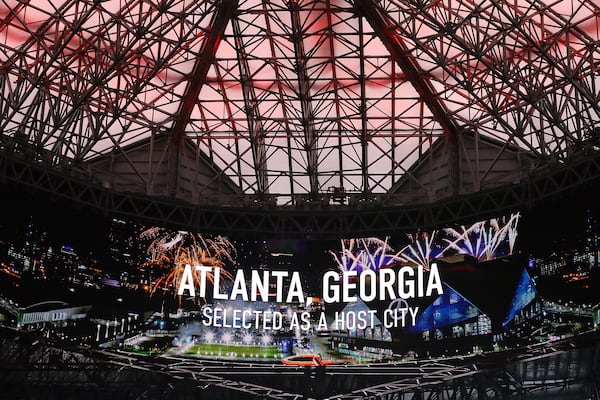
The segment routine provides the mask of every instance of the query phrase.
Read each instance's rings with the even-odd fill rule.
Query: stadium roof
[[[290,232],[324,231],[359,232],[425,225],[486,214],[522,206],[597,179],[600,173],[597,151],[600,108],[600,5],[597,1],[345,0],[166,0],[6,1],[0,2],[0,149],[3,180],[15,181],[106,210],[182,226]]]

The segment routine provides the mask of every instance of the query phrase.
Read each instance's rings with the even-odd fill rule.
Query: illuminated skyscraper
[[[22,253],[24,257],[23,262],[24,270],[33,272],[34,273],[39,272],[42,257],[45,252],[47,235],[45,231],[40,230],[34,223],[33,217],[30,216],[27,226]]]
[[[113,218],[110,225],[109,232],[109,251],[111,258],[115,261],[118,266],[123,266],[136,267],[143,263],[145,255],[144,243],[137,239],[143,227],[141,225],[120,219]]]
[[[595,222],[592,216],[591,210],[589,209],[587,210],[586,233],[586,247],[585,249],[586,253],[591,255],[590,259],[590,263],[592,268],[596,268],[598,265],[598,253],[597,238],[595,230]]]

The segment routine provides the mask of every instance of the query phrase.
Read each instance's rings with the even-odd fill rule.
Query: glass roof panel
[[[52,154],[51,164],[94,161],[108,154],[127,154],[130,147],[162,137],[188,138],[197,156],[246,194],[275,195],[281,205],[299,196],[327,193],[333,186],[355,194],[387,194],[407,174],[417,181],[416,166],[439,143],[468,131],[506,146],[538,159],[567,157],[569,148],[582,142],[600,119],[600,6],[596,1],[576,0],[557,1],[515,0],[507,2],[460,0],[238,0],[203,1],[187,0],[34,1],[2,0],[0,4],[0,130],[3,136],[26,142]],[[130,161],[136,173],[143,176],[143,168]]]

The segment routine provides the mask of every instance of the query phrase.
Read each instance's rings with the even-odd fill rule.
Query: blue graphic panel
[[[480,310],[455,290],[446,286],[446,290],[427,308],[417,318],[415,325],[408,329],[412,332],[424,332],[451,325],[467,320],[482,314]]]
[[[503,323],[504,328],[515,316],[520,311],[524,308],[534,300],[536,295],[536,290],[534,284],[526,270],[523,270],[522,276],[517,287],[511,306],[505,319]]]

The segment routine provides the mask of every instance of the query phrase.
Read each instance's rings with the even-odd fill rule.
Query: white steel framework
[[[84,192],[103,191],[105,198],[126,198],[146,204],[130,212],[144,218],[148,208],[158,221],[202,229],[204,214],[216,216],[226,230],[252,206],[259,224],[267,219],[265,230],[295,231],[298,218],[324,218],[308,231],[368,231],[371,226],[353,226],[342,216],[364,209],[395,225],[397,214],[426,213],[429,217],[410,217],[400,228],[419,222],[437,223],[436,212],[461,202],[477,212],[449,212],[451,217],[466,217],[523,206],[567,188],[596,181],[600,104],[600,2],[585,0],[543,1],[535,0],[198,0],[1,0],[0,5],[0,148],[3,180],[18,181],[79,201],[81,193],[65,194],[59,188],[79,182]],[[70,183],[53,185],[16,172],[15,167],[51,175]],[[114,202],[93,205],[120,213],[129,213]],[[523,189],[529,193],[509,202],[501,199]],[[476,206],[489,201],[489,193],[494,193],[492,208]],[[170,221],[169,217],[180,212],[194,214]],[[565,186],[554,185],[567,174]],[[358,219],[372,219],[361,211]]]

